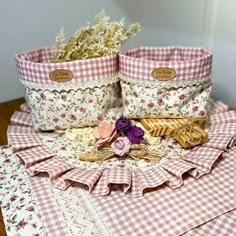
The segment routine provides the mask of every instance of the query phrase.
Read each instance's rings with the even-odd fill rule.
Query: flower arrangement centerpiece
[[[133,120],[122,117],[117,119],[115,123],[111,124],[108,120],[104,120],[95,128],[93,133],[95,138],[96,138],[96,142],[92,150],[80,153],[80,160],[91,161],[98,161],[105,160],[112,157],[124,157],[128,156],[134,159],[144,159],[156,162],[160,160],[160,155],[157,151],[149,150],[147,142],[145,141],[147,138],[144,129],[137,125]]]

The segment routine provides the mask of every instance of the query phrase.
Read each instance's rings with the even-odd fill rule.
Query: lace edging
[[[67,91],[72,90],[84,90],[88,88],[101,87],[118,82],[119,79],[117,75],[111,77],[100,79],[99,79],[92,81],[70,81],[63,83],[56,83],[58,82],[50,83],[39,83],[31,82],[23,80],[20,80],[23,85],[27,88],[38,90],[47,90],[51,91],[55,90],[59,91],[63,90]]]
[[[176,81],[172,80],[168,81],[148,80],[142,80],[130,78],[121,74],[119,74],[119,78],[121,82],[121,84],[124,83],[129,84],[132,86],[137,86],[148,87],[153,88],[158,87],[158,89],[166,89],[182,87],[189,87],[194,86],[198,87],[198,86],[202,87],[204,85],[202,84],[210,86],[211,84],[211,75],[210,75],[207,77],[194,79],[188,80],[182,80]]]

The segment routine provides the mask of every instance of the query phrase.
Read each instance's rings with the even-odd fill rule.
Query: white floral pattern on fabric
[[[207,115],[207,105],[211,90],[211,82],[210,78],[176,82],[170,81],[165,82],[161,81],[152,81],[131,79],[120,75],[121,81],[120,81],[122,90],[123,110],[124,116],[130,118],[143,118],[166,117],[199,117]]]
[[[26,87],[26,98],[31,111],[32,119],[35,130],[47,130],[62,129],[74,127],[78,127],[93,126],[97,125],[99,121],[106,119],[115,120],[119,114],[119,110],[116,109],[121,105],[119,96],[120,92],[118,82],[104,84],[99,87],[88,87],[82,90],[78,84],[72,89],[68,91],[64,90],[34,89],[35,88]],[[111,117],[106,117],[108,113]]]
[[[31,190],[29,186],[29,176],[25,172],[21,165],[18,165],[15,158],[12,154],[12,149],[7,146],[2,146],[0,152],[1,157],[0,160],[0,203],[2,211],[4,215],[4,221],[7,235],[16,235],[21,236],[30,235],[34,236],[41,235],[47,235],[40,220],[40,216],[37,207],[36,203],[32,196]]]

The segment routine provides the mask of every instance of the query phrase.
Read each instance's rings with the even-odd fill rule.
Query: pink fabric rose
[[[105,120],[99,123],[97,128],[94,131],[94,136],[98,139],[102,138],[102,139],[110,137],[111,133],[112,135],[113,130],[115,127],[111,125],[108,121]]]
[[[129,152],[130,148],[130,142],[128,138],[126,137],[118,137],[111,145],[111,146],[113,150],[116,155],[122,156],[127,153]]]
[[[115,125],[111,125],[108,121],[104,120],[105,121],[102,121],[94,131],[94,135],[98,140],[95,146],[98,150],[105,146],[108,143],[113,139],[117,132],[116,133]]]

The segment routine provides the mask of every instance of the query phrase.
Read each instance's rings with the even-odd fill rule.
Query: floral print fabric
[[[117,109],[120,106],[119,97],[120,92],[118,83],[114,81],[113,83],[109,83],[98,86],[92,86],[85,88],[81,88],[80,84],[76,84],[73,89],[68,90],[53,89],[55,90],[44,88],[38,89],[28,86],[25,91],[28,104],[31,110],[33,125],[36,130],[47,130],[62,129],[76,127],[94,126],[98,124],[98,122],[104,119],[110,119],[108,120],[116,119]]]
[[[22,165],[18,165],[16,159],[13,157],[11,148],[7,146],[2,146],[0,150],[0,204],[4,217],[4,221],[7,235],[16,235],[20,236],[31,235],[33,236],[42,235],[42,236],[47,235],[41,221],[40,222],[40,217],[35,200],[32,195],[31,190],[29,186],[29,176],[26,174]]]
[[[140,81],[135,79],[129,78],[125,78],[121,75],[121,82],[123,106],[123,116],[130,118],[143,118],[166,117],[199,117],[207,115],[207,106],[211,89],[211,82],[209,78],[203,79],[193,80],[189,82],[181,82],[181,81],[177,83],[173,82],[153,81]]]

